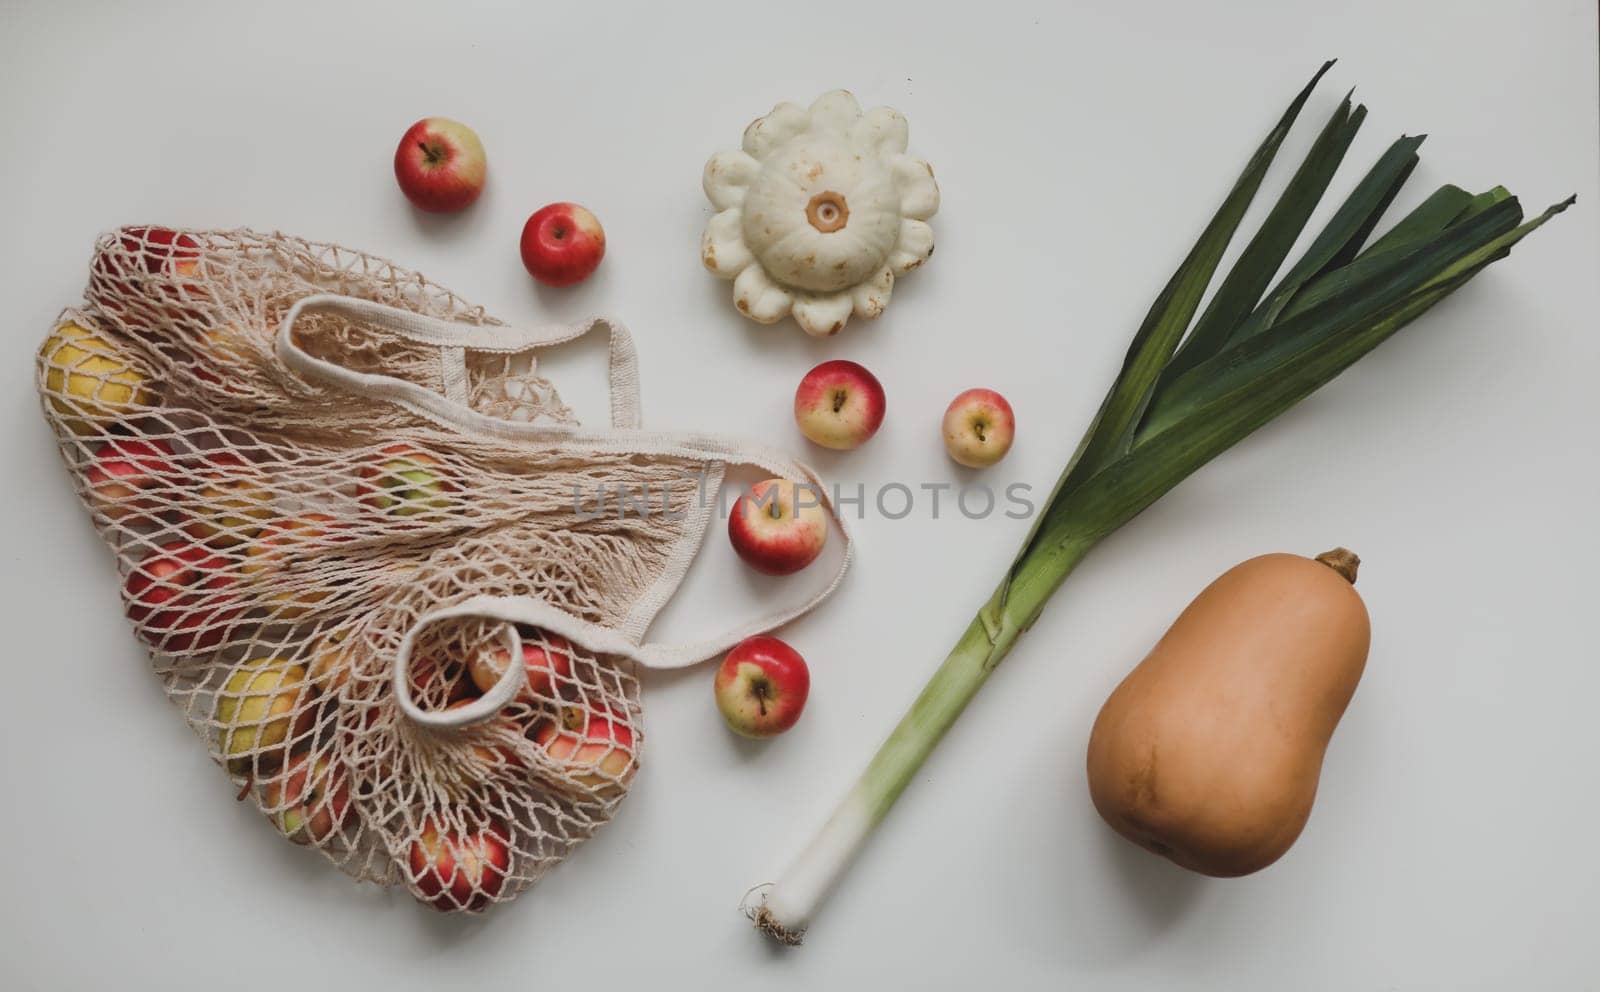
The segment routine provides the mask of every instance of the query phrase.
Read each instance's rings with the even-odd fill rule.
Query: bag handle
[[[845,546],[838,565],[827,584],[805,599],[742,622],[706,639],[684,642],[646,641],[641,636],[656,612],[679,584],[706,529],[695,521],[691,534],[696,540],[686,543],[686,553],[670,565],[656,584],[662,590],[657,603],[649,593],[619,627],[604,626],[581,619],[537,597],[477,596],[418,618],[417,627],[448,617],[471,616],[547,629],[594,650],[627,656],[648,669],[667,670],[691,666],[720,654],[749,637],[781,627],[816,608],[838,589],[854,557],[853,537],[814,473],[795,463],[788,467],[803,469],[804,483],[815,488]],[[764,463],[750,462],[771,472],[780,470]],[[404,668],[404,658],[396,662]]]
[[[687,667],[722,654],[746,638],[775,629],[807,613],[831,596],[841,583],[853,558],[853,540],[836,505],[825,495],[820,478],[807,467],[781,458],[770,461],[758,454],[740,462],[798,479],[801,475],[816,488],[845,546],[839,565],[827,585],[802,602],[756,617],[710,638],[691,642],[641,642],[638,638],[659,608],[677,587],[706,531],[704,521],[693,521],[682,551],[620,629],[584,620],[540,598],[478,595],[420,616],[403,639],[392,665],[392,688],[403,714],[416,724],[437,729],[458,728],[487,720],[515,699],[525,670],[521,664],[509,664],[492,689],[468,705],[449,710],[422,710],[411,697],[410,660],[418,636],[429,624],[456,618],[486,619],[504,622],[510,659],[521,658],[521,639],[515,625],[522,624],[547,630],[595,652],[625,656],[649,669],[668,670]],[[720,485],[721,471],[714,476]]]
[[[622,655],[649,669],[668,670],[690,666],[724,653],[748,637],[775,629],[814,609],[836,590],[848,568],[853,552],[848,535],[842,561],[828,585],[803,602],[754,619],[708,639],[692,642],[636,642],[616,628],[589,622],[537,597],[476,596],[420,616],[403,639],[391,668],[393,691],[404,715],[417,724],[438,729],[458,728],[487,720],[513,700],[526,673],[522,664],[511,663],[489,691],[468,705],[449,710],[422,710],[411,697],[410,660],[418,636],[428,625],[448,619],[469,618],[504,622],[510,659],[521,658],[521,639],[515,625],[522,624],[552,632],[597,653]]]
[[[402,639],[392,671],[392,691],[402,713],[416,724],[441,729],[454,729],[477,723],[492,717],[513,700],[520,688],[518,675],[525,678],[525,668],[518,660],[508,664],[491,689],[466,706],[448,710],[425,710],[418,706],[411,693],[410,662],[418,636],[429,624],[449,619],[479,616],[468,601],[455,606],[434,611],[419,619]],[[515,626],[507,623],[502,630],[509,659],[521,659],[523,642]]]
[[[441,395],[416,384],[390,376],[355,371],[307,353],[293,337],[294,324],[303,313],[333,313],[387,330],[410,341],[439,348],[444,389],[444,399],[463,408],[468,408],[466,353],[470,351],[512,354],[573,341],[604,325],[609,337],[608,371],[611,424],[615,429],[636,430],[641,424],[638,359],[632,337],[624,326],[599,316],[574,325],[549,325],[524,329],[500,325],[474,325],[432,317],[366,299],[335,294],[313,294],[296,301],[280,323],[276,343],[279,359],[304,377],[333,385],[356,394],[386,397],[432,419],[436,418],[413,405],[417,397],[394,392],[394,384],[403,383],[437,398]]]
[[[624,326],[599,317],[579,325],[527,329],[471,325],[429,317],[365,299],[318,293],[298,300],[281,321],[276,340],[277,357],[297,374],[356,395],[389,401],[449,430],[519,442],[535,442],[573,451],[657,455],[697,460],[707,466],[707,483],[720,487],[727,464],[759,468],[775,476],[803,482],[813,488],[845,546],[837,568],[826,586],[800,603],[757,617],[704,640],[678,643],[642,641],[646,628],[680,583],[706,533],[710,508],[701,499],[667,570],[617,629],[587,622],[535,597],[477,596],[421,617],[402,643],[394,662],[394,688],[402,709],[411,720],[428,726],[457,727],[486,719],[514,697],[515,681],[508,675],[474,704],[447,712],[420,710],[411,698],[407,672],[416,634],[426,625],[445,619],[471,616],[507,622],[513,658],[520,654],[520,640],[511,624],[521,623],[550,630],[594,650],[626,656],[650,669],[675,669],[695,664],[724,652],[746,638],[784,625],[818,606],[839,587],[854,557],[853,537],[821,479],[813,469],[774,449],[714,435],[649,433],[639,428],[639,383],[637,353]],[[510,353],[573,340],[604,323],[610,335],[610,376],[613,431],[597,431],[571,426],[506,421],[479,413],[464,402],[464,378],[458,396],[445,395],[391,375],[355,371],[307,353],[293,338],[293,322],[306,311],[339,313],[383,327],[411,340],[463,355],[466,349]]]

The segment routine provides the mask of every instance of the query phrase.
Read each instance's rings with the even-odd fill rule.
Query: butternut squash
[[[1273,863],[1295,843],[1311,812],[1326,748],[1358,684],[1368,653],[1371,626],[1365,606],[1354,586],[1358,558],[1341,548],[1313,559],[1289,554],[1269,554],[1238,564],[1209,585],[1182,613],[1150,653],[1111,694],[1094,724],[1086,758],[1092,800],[1105,821],[1124,837],[1188,869],[1218,877],[1247,875]]]

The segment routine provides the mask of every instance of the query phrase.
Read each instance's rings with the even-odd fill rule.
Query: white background
[[[1600,989],[1596,649],[1600,266],[1595,5],[1589,0],[1360,0],[941,5],[400,3],[9,3],[0,10],[0,295],[6,311],[5,673],[0,724],[1,985],[11,989],[600,988]],[[1402,132],[1432,133],[1399,209],[1443,183],[1510,186],[1532,211],[1576,191],[1579,206],[1324,391],[1208,467],[1095,552],[928,764],[796,953],[769,949],[734,911],[745,888],[774,876],[869,756],[1009,561],[1026,523],[949,513],[859,523],[860,564],[836,600],[784,633],[812,662],[814,698],[794,732],[762,747],[738,743],[715,716],[708,667],[647,681],[648,765],[615,823],[519,902],[480,920],[442,918],[396,893],[353,884],[231,801],[230,786],[161,695],[119,613],[112,565],[71,494],[32,395],[31,352],[82,287],[93,236],[123,222],[276,229],[370,249],[415,267],[514,322],[613,314],[634,328],[643,361],[646,426],[745,433],[805,452],[787,412],[794,384],[813,362],[847,356],[873,368],[889,389],[890,418],[872,444],[846,456],[804,452],[830,479],[851,483],[962,481],[936,440],[942,405],[961,388],[987,384],[1012,398],[1021,426],[1014,454],[981,481],[1047,488],[1091,415],[1137,321],[1284,102],[1328,56],[1343,60],[1312,100],[1267,189],[1273,191],[1347,87],[1372,106],[1335,193]],[[1360,551],[1375,640],[1366,678],[1332,745],[1312,823],[1287,859],[1257,877],[1219,882],[1189,875],[1118,840],[1093,814],[1081,772],[1087,730],[1102,700],[1194,593],[1229,564],[1267,550],[1315,553],[1340,542]],[[772,105],[842,86],[903,111],[945,194],[932,263],[899,284],[887,315],[825,342],[743,321],[698,260],[702,163]],[[431,113],[465,119],[488,146],[491,185],[474,209],[451,219],[416,215],[395,189],[389,160],[404,127]],[[598,276],[574,291],[538,290],[520,269],[515,240],[529,211],[559,198],[588,203],[607,227],[610,251]],[[798,588],[750,582],[717,535],[660,632],[683,635]],[[582,347],[555,373],[596,417],[601,350]]]

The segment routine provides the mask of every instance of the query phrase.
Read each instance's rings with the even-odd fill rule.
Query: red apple
[[[820,364],[807,373],[800,383],[794,399],[794,416],[801,431],[808,440],[829,449],[850,450],[862,445],[876,433],[884,418],[886,408],[884,391],[878,379],[864,367],[852,361],[834,360]]]
[[[228,632],[243,608],[225,591],[235,578],[228,569],[232,561],[203,546],[173,540],[141,560],[127,576],[123,587],[127,616],[138,625],[141,639],[158,650],[174,653],[213,648]]]
[[[128,278],[137,279],[141,274],[173,276],[191,278],[199,271],[200,243],[192,236],[161,227],[134,226],[122,228],[118,233],[116,247],[104,250],[96,257],[93,267],[94,272],[108,277],[110,287],[124,294],[132,289]]]
[[[437,818],[430,816],[423,821],[421,833],[411,846],[409,854],[411,881],[418,898],[442,911],[462,910],[477,911],[486,907],[502,890],[510,869],[511,854],[507,831],[503,825],[492,822],[472,832],[458,832],[441,824]]]
[[[433,117],[418,121],[405,132],[395,153],[394,167],[397,180],[404,195],[418,208],[432,212],[446,212],[462,209],[476,200],[482,191],[486,178],[486,156],[479,138],[468,126],[447,118]]]
[[[172,603],[200,582],[201,574],[197,565],[213,554],[203,547],[175,541],[164,545],[156,552],[143,558],[125,578],[125,588],[128,616],[137,621],[145,620],[160,608]]]
[[[746,639],[731,650],[717,670],[714,685],[717,706],[730,729],[743,736],[757,738],[774,736],[787,730],[798,721],[809,693],[809,671],[802,656],[783,641],[769,636],[757,636]]]
[[[194,275],[198,270],[200,245],[192,236],[161,227],[129,227],[121,231],[120,242],[123,248],[136,252],[145,271],[152,274],[170,273],[185,277]]]
[[[125,519],[136,511],[150,511],[160,504],[150,495],[163,486],[172,472],[172,449],[166,442],[156,439],[149,440],[123,439],[119,438],[104,443],[95,450],[92,462],[85,475],[90,497],[96,509],[111,520]]]
[[[349,792],[347,778],[341,765],[325,756],[302,754],[291,759],[285,768],[260,783],[261,805],[273,824],[289,839],[299,844],[320,844],[341,829],[348,812]]]
[[[765,574],[779,576],[798,572],[815,560],[825,545],[828,533],[828,517],[821,504],[821,494],[810,484],[784,479],[769,479],[755,485],[735,503],[729,519],[729,536],[735,550],[748,565]]]
[[[580,705],[564,707],[559,721],[546,718],[532,729],[531,738],[550,759],[563,766],[568,778],[588,791],[603,793],[615,791],[629,780],[637,767],[634,752],[634,738],[631,728],[614,714],[603,714]]]
[[[539,282],[553,286],[569,286],[583,281],[598,267],[604,255],[606,243],[603,228],[591,212],[575,203],[561,202],[544,206],[529,217],[522,232],[520,247],[523,262],[528,272]]]
[[[973,468],[987,467],[1001,460],[1011,447],[1016,429],[1011,405],[999,394],[992,390],[979,388],[962,391],[949,405],[943,419],[942,429],[945,446],[951,457],[962,465]]]
[[[193,236],[161,227],[134,226],[118,231],[116,246],[100,251],[92,265],[91,297],[106,310],[124,320],[129,327],[146,332],[159,321],[203,320],[204,316],[198,308],[157,302],[157,296],[172,300],[193,300],[204,295],[204,286],[195,280],[201,270],[201,245]]]
[[[155,630],[168,632],[151,642],[153,647],[170,654],[204,651],[214,648],[233,632],[244,608],[231,598],[214,595],[181,598],[173,609],[157,613],[146,626]]]
[[[550,699],[556,698],[558,681],[571,677],[571,645],[557,635],[541,632],[542,638],[548,648],[535,641],[523,641],[521,655],[527,675],[527,688],[523,694]],[[502,648],[489,653],[478,653],[469,663],[469,674],[480,693],[490,691],[505,671],[510,659],[509,652]]]

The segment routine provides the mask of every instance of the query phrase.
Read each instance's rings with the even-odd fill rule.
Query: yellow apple
[[[51,406],[76,434],[96,434],[104,424],[123,418],[157,402],[145,376],[135,367],[127,354],[104,338],[70,321],[58,328],[40,349],[40,356],[45,365],[45,384]]]
[[[215,721],[219,726],[219,746],[233,773],[247,775],[257,770],[277,767],[291,748],[312,729],[316,713],[309,703],[310,689],[305,668],[290,661],[269,656],[243,661],[232,672],[215,701]]]

